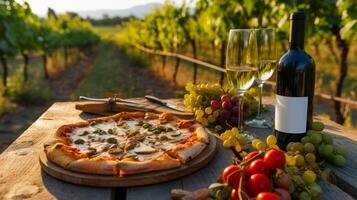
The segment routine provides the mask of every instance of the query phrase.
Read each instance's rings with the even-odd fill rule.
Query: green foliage
[[[36,80],[32,80],[24,84],[24,82],[23,78],[20,74],[16,74],[16,75],[10,78],[9,84],[6,90],[7,95],[6,95],[9,99],[10,100],[17,103],[43,103],[51,99],[54,95],[47,82],[46,81]]]
[[[0,95],[0,116],[6,113],[10,112],[17,107],[16,106],[16,105],[9,100],[9,99],[2,95]]]

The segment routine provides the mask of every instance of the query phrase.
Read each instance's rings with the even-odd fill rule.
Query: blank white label
[[[275,129],[281,132],[289,133],[294,134],[306,133],[307,117],[308,97],[291,97],[276,95],[275,116]]]

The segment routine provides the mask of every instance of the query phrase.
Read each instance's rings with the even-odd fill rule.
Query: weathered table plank
[[[85,187],[64,182],[53,178],[49,176],[41,170],[39,162],[38,152],[43,150],[43,144],[49,140],[59,126],[66,123],[71,123],[83,120],[80,116],[80,112],[74,109],[74,103],[55,103],[30,127],[12,144],[0,156],[0,199],[21,199],[25,198],[38,199],[112,199],[114,196],[114,190],[107,188],[97,188]]]

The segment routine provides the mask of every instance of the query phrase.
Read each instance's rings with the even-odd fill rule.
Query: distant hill
[[[76,11],[80,16],[85,18],[88,17],[98,19],[103,17],[103,15],[107,15],[110,17],[120,16],[121,17],[133,15],[139,18],[143,18],[144,16],[152,11],[152,9],[163,6],[159,3],[150,3],[148,4],[136,6],[130,8],[117,10],[106,9],[100,10],[94,10],[80,11]]]

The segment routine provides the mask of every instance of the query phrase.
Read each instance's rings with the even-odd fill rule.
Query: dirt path
[[[22,133],[53,103],[57,101],[66,101],[71,100],[71,96],[72,92],[76,89],[78,85],[84,78],[94,59],[85,58],[79,62],[75,63],[71,65],[65,70],[55,77],[51,78],[48,82],[53,90],[55,94],[53,98],[50,102],[46,102],[40,105],[18,105],[16,109],[12,112],[8,114],[1,116],[0,121],[0,153],[4,150]]]

